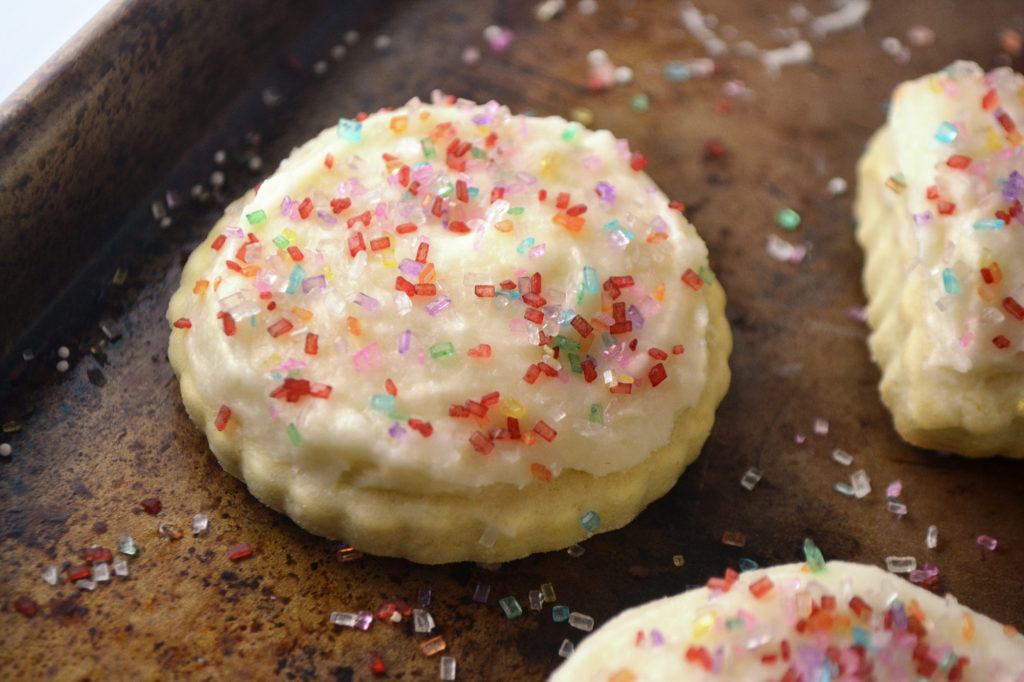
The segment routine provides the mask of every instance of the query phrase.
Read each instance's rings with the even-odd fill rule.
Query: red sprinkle
[[[450,221],[448,227],[448,231],[458,234],[468,234],[471,230],[468,225],[468,224],[462,221]]]
[[[301,250],[296,246],[288,246],[287,251],[292,260],[296,262],[301,261],[305,258]]]
[[[318,335],[314,333],[307,333],[304,346],[304,352],[310,355],[314,355],[318,354]]]
[[[351,199],[347,198],[337,198],[330,201],[331,209],[334,214],[339,214],[343,211],[351,206]]]
[[[268,333],[273,337],[278,337],[290,331],[294,325],[286,319],[282,318],[267,328]]]
[[[358,231],[349,237],[347,241],[351,257],[355,257],[358,252],[362,251],[366,251],[366,248],[362,233]]]
[[[597,378],[597,374],[595,364],[592,360],[588,358],[581,363],[582,372],[587,383],[591,383]]]
[[[218,235],[211,244],[211,249],[219,251],[222,247],[226,240],[226,235]]]
[[[585,338],[593,332],[593,327],[581,316],[577,314],[570,322],[571,326],[583,337]]]
[[[982,98],[981,103],[982,109],[988,111],[995,107],[998,103],[998,93],[993,89],[989,89]]]
[[[649,372],[648,377],[652,386],[657,386],[667,378],[667,373],[663,364],[659,362],[653,366]]]
[[[467,350],[468,357],[479,358],[490,358],[492,353],[491,346],[487,344],[480,344]]]
[[[395,231],[399,234],[405,234],[413,232],[417,230],[417,227],[414,223],[408,222],[396,226]]]
[[[1005,297],[1002,302],[1003,308],[1013,317],[1018,320],[1024,321],[1024,308],[1013,297]]]
[[[958,154],[954,154],[949,157],[946,162],[947,166],[956,169],[965,169],[971,164],[971,158],[967,156]]]
[[[698,291],[703,287],[704,283],[702,279],[692,269],[688,268],[683,274],[681,278],[683,282],[693,289],[694,291]]]
[[[685,204],[679,201],[671,200],[668,205],[669,209],[677,210],[681,212],[685,212],[686,208]]]
[[[766,576],[764,576],[749,586],[749,590],[753,594],[755,598],[760,599],[773,588],[773,582]]]
[[[385,389],[388,394],[392,396],[397,396],[397,388],[395,384],[391,378],[387,378],[385,382]]]
[[[180,329],[186,329],[191,328],[192,324],[190,320],[187,318],[182,317],[175,321],[173,324],[174,327]]]
[[[389,248],[391,245],[390,238],[387,236],[381,236],[383,237],[375,238],[370,240],[370,249],[373,251],[380,251]]]
[[[569,205],[570,198],[570,194],[562,192],[557,195],[556,202],[556,207],[559,209],[566,209]]]
[[[660,360],[664,360],[669,357],[667,353],[656,347],[653,347],[648,350],[648,354],[653,358]]]
[[[474,292],[477,297],[493,298],[495,294],[495,287],[492,285],[475,285]]]
[[[641,171],[648,164],[648,160],[646,156],[639,152],[633,152],[630,157],[630,167],[635,171]]]
[[[400,275],[396,277],[395,290],[402,291],[405,293],[411,298],[415,295],[415,286],[410,282],[401,276]]]
[[[313,209],[313,203],[309,197],[306,197],[300,204],[298,208],[299,214],[302,219],[307,219],[311,213]]]
[[[215,419],[214,424],[215,428],[219,431],[224,431],[232,415],[231,409],[225,405],[221,405],[221,406]]]
[[[617,384],[609,388],[609,392],[613,394],[631,394],[632,384],[619,382]]]
[[[416,261],[423,264],[427,263],[428,256],[429,252],[429,244],[425,242],[418,245],[416,256]]]
[[[992,339],[992,342],[997,348],[1002,350],[1008,348],[1010,345],[1010,341],[1004,335],[998,335]]]
[[[534,427],[533,430],[537,435],[549,442],[553,441],[557,434],[555,430],[546,424],[543,420],[539,420]]]
[[[494,448],[494,443],[489,438],[479,431],[474,431],[469,440],[475,450],[481,454],[486,455],[490,454]]]
[[[469,199],[467,184],[463,180],[459,179],[456,183],[456,196],[457,200],[467,204]]]
[[[539,376],[541,371],[540,367],[536,364],[531,364],[528,368],[523,378],[528,383],[533,384]]]
[[[224,334],[228,336],[234,336],[237,330],[236,323],[231,315],[221,310],[216,316],[222,320]]]
[[[334,156],[330,153],[326,153],[324,160],[324,165],[329,169],[333,168],[334,160]]]
[[[82,555],[84,560],[90,564],[101,562],[108,562],[112,560],[113,556],[111,550],[101,547],[90,547],[83,550]]]
[[[229,558],[233,561],[238,561],[252,555],[252,548],[248,543],[243,542],[229,547],[227,551]]]
[[[159,499],[150,497],[143,500],[140,503],[144,510],[149,513],[155,515],[162,509],[162,505]]]
[[[30,617],[34,616],[38,609],[38,605],[32,598],[23,595],[17,598],[12,605],[16,610],[26,617]]]
[[[938,198],[939,194],[938,189],[936,185],[932,185],[927,188],[926,193],[926,197],[930,200],[934,200]]]
[[[413,287],[415,295],[424,296],[434,296],[437,292],[436,284],[432,283],[415,283]]]

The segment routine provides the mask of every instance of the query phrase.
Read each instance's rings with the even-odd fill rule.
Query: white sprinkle
[[[57,353],[58,357],[62,359],[67,359],[71,355],[69,350],[66,346],[62,346],[58,348]]]
[[[12,455],[13,450],[12,446],[8,443],[2,443],[0,446],[0,456],[4,457],[8,457]]]
[[[70,367],[68,361],[64,360],[60,360],[56,365],[56,370],[62,373],[68,371]]]

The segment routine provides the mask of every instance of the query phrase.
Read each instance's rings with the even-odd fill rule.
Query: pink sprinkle
[[[383,201],[377,204],[375,209],[376,217],[381,221],[387,220],[387,210],[386,206]]]
[[[889,483],[887,487],[886,494],[886,498],[898,498],[902,491],[902,481],[897,479]]]
[[[996,549],[998,542],[996,539],[986,535],[980,535],[977,539],[977,543],[986,549],[990,551],[994,551]]]
[[[963,348],[967,348],[971,343],[973,339],[973,332],[967,332],[959,338],[959,343]]]
[[[797,432],[794,436],[794,441],[796,444],[801,445],[805,443],[807,438],[805,434]]]
[[[594,171],[598,169],[602,166],[602,162],[599,156],[593,155],[584,158],[580,161],[583,168],[589,171]]]
[[[377,342],[372,342],[358,351],[352,356],[355,367],[357,371],[363,371],[371,368],[382,360],[382,354]]]
[[[286,373],[294,369],[302,369],[306,367],[306,363],[294,358],[290,358],[283,362],[282,362],[278,369],[279,372]]]
[[[546,243],[541,244],[537,245],[530,249],[528,256],[531,259],[535,259],[545,254],[546,248]]]
[[[509,320],[509,330],[515,333],[524,333],[528,331],[529,325],[525,319],[516,317]]]
[[[398,349],[400,354],[403,354],[409,350],[411,338],[411,330],[407,329],[400,334],[399,345]]]
[[[418,349],[417,356],[418,364],[423,365],[425,364],[426,354],[423,349]]]
[[[225,233],[227,237],[232,238],[243,238],[245,235],[244,231],[241,227],[235,226],[229,226],[225,228]]]

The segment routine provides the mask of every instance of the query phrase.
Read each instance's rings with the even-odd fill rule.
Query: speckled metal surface
[[[136,205],[113,246],[94,254],[89,247],[105,226],[90,224],[77,252],[93,256],[79,292],[54,309],[80,312],[47,318],[36,349],[36,360],[14,363],[0,409],[12,455],[0,461],[0,632],[0,676],[13,679],[146,679],[195,678],[368,679],[367,653],[379,652],[390,679],[437,679],[439,656],[425,657],[411,621],[374,623],[367,632],[329,624],[331,611],[375,610],[396,596],[415,606],[421,587],[433,590],[428,608],[458,665],[458,679],[541,679],[558,664],[562,639],[578,642],[583,633],[527,607],[527,593],[550,581],[560,603],[594,617],[599,625],[624,608],[704,582],[746,556],[764,565],[800,560],[803,537],[812,537],[827,557],[881,564],[887,555],[911,555],[940,567],[939,589],[998,619],[1024,628],[1023,461],[972,461],[920,451],[901,443],[876,395],[877,372],[867,355],[864,326],[847,313],[863,303],[848,193],[833,198],[825,188],[833,175],[852,181],[854,164],[870,133],[882,122],[886,96],[897,82],[969,57],[988,67],[1011,61],[996,40],[1000,29],[1024,27],[1024,12],[1016,1],[984,0],[970,3],[934,2],[875,3],[863,24],[813,43],[815,59],[770,77],[758,60],[727,53],[713,77],[674,83],[661,72],[666,61],[704,57],[704,48],[681,28],[677,3],[601,1],[589,16],[573,2],[552,22],[537,21],[532,3],[398,3],[367,29],[367,14],[355,25],[333,11],[294,13],[303,41],[277,45],[281,59],[255,77],[250,91],[218,118],[201,108],[178,112],[206,131],[174,172],[141,179],[130,194]],[[710,244],[712,262],[729,296],[728,314],[734,329],[733,382],[705,451],[670,493],[623,530],[591,538],[579,558],[558,551],[499,566],[424,566],[374,556],[341,564],[335,544],[309,535],[262,506],[218,466],[184,413],[164,350],[168,331],[162,314],[186,253],[214,223],[222,203],[253,184],[293,147],[343,115],[400,103],[435,87],[478,100],[496,98],[516,109],[568,115],[574,106],[588,107],[595,120],[649,155],[651,175],[679,201]],[[774,48],[792,25],[789,1],[714,2],[720,34]],[[65,571],[92,543],[113,549],[124,532],[139,541],[141,554],[128,560],[131,574],[85,592],[69,584]],[[100,203],[125,199],[119,176],[167,166],[100,153],[86,185]],[[634,70],[635,82],[595,94],[586,88],[586,54],[595,47]],[[935,30],[935,44],[910,48],[905,63],[880,46],[887,35],[903,41],[916,23]],[[763,248],[769,234],[809,246],[800,264],[778,263]],[[839,495],[832,486],[859,467],[870,475],[874,491],[862,501]],[[900,478],[910,513],[900,520],[885,510],[885,485]],[[492,52],[481,33],[490,23],[510,27],[515,35],[506,52]],[[7,288],[22,296],[41,260],[21,254],[21,273]],[[178,197],[165,230],[148,215],[150,200]],[[783,232],[772,218],[785,205],[798,210],[804,220],[796,232]],[[524,606],[522,618],[506,620],[497,601],[511,594]],[[747,467],[758,466],[765,476],[752,492],[738,484]],[[252,544],[252,557],[233,563],[226,550],[240,541]],[[195,513],[208,514],[210,528],[194,538],[188,528]],[[19,596],[35,600],[39,612],[27,618],[13,607]],[[854,454],[854,467],[843,468],[828,456],[837,447]],[[70,372],[55,371],[59,343],[70,347]],[[173,541],[157,532],[160,522],[178,524],[185,536]],[[939,548],[926,550],[924,537],[929,524],[939,526]],[[139,503],[152,496],[164,503],[158,517],[144,512]],[[722,545],[725,530],[745,534],[745,547]],[[649,97],[649,112],[636,113],[630,99],[641,91]],[[55,587],[39,577],[48,564],[63,571]],[[803,4],[815,16],[828,12],[832,3],[809,0]],[[974,542],[981,533],[1000,540],[991,553]],[[246,36],[231,35],[224,49],[246,50]],[[482,50],[475,67],[461,59],[468,45]],[[491,587],[486,604],[472,600],[480,582]],[[722,142],[724,157],[706,155],[709,140]],[[224,188],[209,190],[215,169],[225,174]],[[345,28],[361,28],[360,41],[346,44]],[[815,418],[828,420],[827,434],[814,434]],[[212,161],[216,148],[228,152],[223,167]],[[207,188],[198,199],[189,194],[197,182]],[[54,242],[67,224],[44,235]],[[741,81],[751,96],[734,96]],[[257,155],[264,169],[248,170]]]

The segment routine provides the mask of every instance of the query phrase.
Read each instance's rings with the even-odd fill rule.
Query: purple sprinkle
[[[431,315],[435,315],[447,308],[451,303],[451,299],[444,295],[439,295],[424,306],[425,310]]]
[[[596,190],[601,200],[608,202],[610,204],[614,203],[616,192],[614,186],[604,181],[599,181],[596,186]]]
[[[280,206],[280,210],[282,215],[286,216],[289,214],[291,207],[293,203],[290,196],[286,195],[282,200]]]
[[[643,328],[645,319],[639,308],[632,304],[627,308],[626,317],[632,323],[633,331],[638,331]]]
[[[357,615],[354,625],[354,627],[366,632],[373,623],[374,617],[372,612],[364,610],[360,610]]]
[[[926,212],[914,214],[913,218],[915,225],[919,227],[924,225],[930,222],[932,217],[931,212],[927,211]]]
[[[473,593],[473,600],[479,603],[486,603],[489,597],[491,589],[489,585],[484,583],[477,583]]]
[[[1015,201],[1021,198],[1024,187],[1024,175],[1015,170],[1010,173],[1010,175],[1003,185],[1002,192],[1004,200],[1011,202]]]
[[[361,292],[356,296],[355,303],[361,306],[369,312],[374,312],[380,307],[380,301],[376,299]]]
[[[424,264],[408,258],[404,258],[399,265],[399,270],[406,274],[417,277],[421,273],[425,266]]]
[[[664,639],[661,633],[658,629],[652,629],[650,633],[650,637],[654,646],[659,647],[664,645]]]
[[[309,293],[314,290],[323,290],[326,286],[326,280],[324,275],[317,276],[306,278],[302,280],[302,288],[304,293]]]
[[[515,176],[517,180],[527,185],[532,185],[537,182],[537,178],[530,174],[523,172],[517,172]]]
[[[894,601],[890,609],[890,613],[892,618],[892,623],[893,627],[902,630],[906,629],[908,624],[906,610],[904,604],[899,601]]]
[[[399,422],[395,421],[389,429],[389,435],[394,438],[400,438],[404,436],[407,430],[401,426]]]
[[[400,354],[403,354],[408,351],[410,347],[411,335],[411,330],[407,329],[400,334],[399,345],[398,349]]]
[[[668,226],[665,220],[659,215],[654,218],[651,222],[651,224],[655,231],[660,233],[668,231]]]
[[[335,216],[328,212],[323,210],[318,210],[317,213],[318,217],[325,223],[333,225],[339,221]]]
[[[420,606],[426,607],[430,605],[432,600],[432,589],[426,586],[421,586],[418,591],[417,601]]]
[[[902,491],[902,481],[898,479],[889,483],[887,487],[886,494],[886,498],[898,498]]]
[[[977,539],[977,543],[986,549],[992,551],[996,549],[998,542],[995,538],[985,535],[980,535]]]

